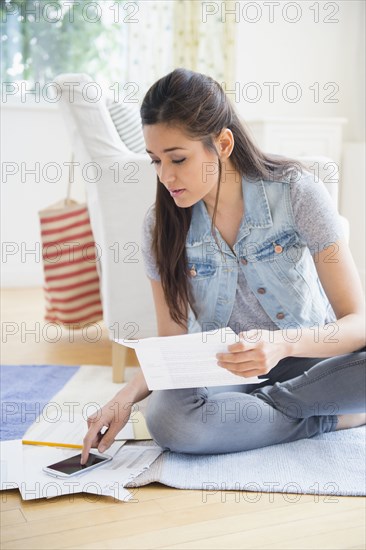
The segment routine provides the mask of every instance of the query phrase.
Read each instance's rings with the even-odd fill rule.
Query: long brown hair
[[[281,180],[288,170],[305,168],[301,162],[284,157],[264,153],[255,144],[244,124],[239,118],[234,108],[219,83],[207,75],[182,68],[177,68],[155,82],[148,90],[143,99],[140,111],[142,126],[162,123],[178,127],[191,139],[200,140],[207,151],[217,152],[213,139],[217,137],[224,128],[229,128],[233,132],[234,144],[230,159],[236,171],[250,180]],[[183,327],[187,320],[188,310],[188,302],[197,318],[187,279],[187,258],[185,244],[192,217],[192,207],[179,208],[157,175],[157,182],[155,206],[155,222],[152,238],[152,251],[155,257],[165,297],[172,319]],[[211,232],[215,236],[215,222],[222,171],[221,161],[218,156],[218,186],[212,219]]]

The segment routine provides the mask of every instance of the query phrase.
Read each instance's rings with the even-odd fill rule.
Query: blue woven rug
[[[72,377],[80,367],[76,366],[50,365],[0,365],[0,383],[1,417],[0,440],[20,439],[42,411],[44,407],[52,398]]]

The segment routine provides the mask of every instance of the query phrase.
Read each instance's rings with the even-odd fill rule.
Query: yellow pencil
[[[61,443],[49,442],[43,442],[28,440],[22,440],[22,444],[29,445],[47,446],[62,447],[67,448],[82,449],[83,447],[82,445],[72,444]]]

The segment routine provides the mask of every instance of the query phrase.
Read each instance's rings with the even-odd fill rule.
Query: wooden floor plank
[[[258,511],[247,502],[229,503],[224,506],[220,503],[210,504],[201,508],[199,516],[194,508],[162,513],[157,501],[156,505],[158,512],[150,515],[143,514],[125,519],[122,507],[93,512],[65,515],[45,522],[41,520],[18,526],[16,533],[10,529],[3,529],[3,539],[9,548],[46,548],[47,543],[58,544],[57,548],[66,548],[84,544],[102,543],[107,537],[112,538],[123,535],[123,542],[121,548],[145,548],[144,541],[148,544],[154,543],[155,547],[189,541],[191,536],[187,537],[187,532],[196,534],[194,538],[219,537],[246,529],[253,529],[266,525],[267,530],[271,525],[287,524],[289,515],[288,507],[277,508],[268,515],[267,510]],[[330,509],[329,504],[322,502],[317,503],[307,502],[297,507],[301,518],[317,519],[321,517],[326,521],[327,516],[334,517],[335,509]],[[350,502],[347,507],[347,511],[342,510],[343,515],[353,513],[360,509],[358,504]],[[61,543],[60,537],[61,533],[66,533]],[[136,507],[142,507],[149,503],[144,503]],[[140,533],[143,524],[144,534]]]
[[[84,513],[89,514],[109,513],[112,509],[117,511],[115,513],[128,517],[134,517],[143,514],[156,513],[157,504],[152,500],[143,502],[129,503],[124,503],[116,500],[111,497],[103,497],[87,494],[74,495],[58,497],[48,500],[42,499],[42,505],[37,507],[33,507],[33,501],[28,501],[26,506],[22,507],[23,513],[28,522],[42,521],[43,520],[52,521],[52,519],[70,515],[70,512],[75,505],[77,506],[78,514]],[[95,501],[90,497],[95,497]]]
[[[218,550],[229,548],[233,550],[246,548],[256,550],[295,550],[312,549],[316,550],[328,548],[332,550],[343,549],[349,549],[353,539],[364,540],[365,532],[363,526],[356,526],[351,532],[348,527],[344,527],[341,531],[332,529],[333,538],[329,532],[329,528],[333,525],[330,521],[321,525],[315,520],[311,525],[311,535],[307,537],[298,536],[309,530],[306,525],[306,521],[298,521],[292,522],[287,526],[274,526],[264,531],[264,533],[259,529],[251,531],[242,531],[226,537],[219,537],[196,540],[189,543],[163,546],[159,550],[194,550],[198,548],[201,550],[209,549]],[[272,540],[280,540],[282,541],[274,544]]]
[[[133,536],[121,535],[117,538],[109,539],[110,531],[105,539],[98,542],[69,546],[75,550],[96,549],[101,548],[114,549],[167,549],[190,548],[194,549],[237,548],[253,548],[254,543],[259,543],[258,548],[262,548],[264,544],[272,542],[272,538],[282,537],[286,540],[299,535],[308,533],[310,520],[315,532],[324,528],[324,523],[328,528],[335,523],[332,518],[324,514],[317,515],[315,508],[298,520],[289,522],[285,513],[280,514],[278,509],[271,515],[270,522],[266,520],[267,514],[254,514],[248,517],[244,514],[228,517],[219,518],[203,522],[199,521],[192,523]],[[344,516],[347,521],[354,511],[349,511]],[[289,528],[290,532],[282,533]]]
[[[60,327],[54,328],[53,324],[44,320],[45,302],[42,288],[15,288],[11,289],[1,289],[1,314],[3,331],[2,348],[2,364],[51,364],[78,365],[83,364],[112,365],[112,347],[107,328],[103,321],[95,322],[95,328],[77,330],[76,328]]]
[[[366,546],[365,531],[365,527],[363,519],[360,525],[353,524],[351,531],[347,525],[340,529],[332,527],[332,535],[331,537],[327,525],[324,526],[325,532],[310,533],[307,537],[297,538],[296,535],[290,540],[286,542],[282,540],[281,543],[271,544],[264,547],[262,545],[252,548],[255,549],[262,550],[262,548],[266,550],[287,550],[308,549],[319,550],[320,547],[323,550],[330,549],[328,550],[349,549],[353,540],[364,540],[363,550]]]
[[[20,507],[22,501],[20,497],[20,495],[18,489],[11,489],[13,490],[9,490],[1,492],[0,499],[0,507],[1,511],[16,509]]]
[[[6,526],[11,526],[26,522],[26,519],[20,509],[12,509],[14,510],[10,510],[2,511],[0,513],[0,521],[2,528]]]
[[[341,529],[334,529],[334,523],[330,521],[320,524],[316,519],[312,522],[309,536],[305,537],[298,536],[309,530],[306,519],[292,522],[288,525],[274,526],[264,531],[260,529],[243,531],[228,536],[199,539],[186,543],[160,546],[159,550],[202,550],[210,549],[215,550],[235,550],[239,549],[262,550],[317,550],[322,549],[337,550],[350,549],[354,540],[365,540],[365,530],[363,524],[354,526],[351,531],[347,525]],[[104,545],[100,548],[106,549],[119,548],[115,545]],[[277,542],[281,538],[281,542],[273,543],[273,539]],[[331,527],[332,533],[328,532]]]
[[[47,518],[46,523],[42,517],[18,526],[15,532],[10,528],[4,527],[2,531],[3,540],[6,541],[28,539],[58,532],[93,526],[100,526],[121,520],[125,521],[137,519],[139,522],[141,517],[146,517],[151,515],[156,516],[157,512],[162,513],[161,509],[158,502],[147,501],[147,502],[134,504],[122,503],[102,509],[92,509],[85,511],[79,511],[76,516],[72,511],[72,506],[70,505],[68,513],[60,514]]]

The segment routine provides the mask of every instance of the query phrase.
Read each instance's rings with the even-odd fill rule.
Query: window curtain
[[[235,43],[236,23],[233,15],[227,15],[225,23],[222,19],[220,5],[228,2],[210,3],[194,0],[162,0],[151,2],[141,1],[136,3],[139,9],[136,15],[140,22],[136,25],[128,25],[128,36],[125,41],[126,46],[123,65],[125,72],[125,81],[135,82],[139,85],[138,96],[140,100],[151,85],[158,79],[177,67],[182,67],[203,73],[213,77],[220,83],[224,81],[229,89],[234,82],[235,76]],[[207,3],[218,7],[217,13],[204,15]]]
[[[228,10],[233,9],[233,2],[206,2],[186,0],[179,0],[174,2],[174,67],[182,66],[189,69],[207,74],[220,82],[224,81],[229,85],[234,84],[235,74],[235,40],[236,26],[234,14],[227,14],[225,23],[222,16]]]
[[[1,68],[3,81],[27,82],[30,89],[36,82],[42,86],[61,73],[83,72],[88,74],[106,90],[118,82],[118,97],[127,102],[140,102],[148,88],[158,79],[179,66],[207,74],[220,82],[233,83],[235,75],[235,34],[237,25],[233,14],[227,14],[225,23],[221,15],[234,4],[226,1],[206,2],[198,0],[100,0],[88,3],[88,12],[84,11],[84,4],[79,0],[57,0],[50,2],[47,16],[53,23],[40,16],[39,20],[31,15],[23,17],[23,13],[31,13],[43,6],[36,0],[9,0],[0,4],[0,13],[4,22],[3,46],[1,53]]]
[[[159,78],[171,71],[174,67],[172,44],[174,40],[173,29],[174,1],[161,0],[157,1],[143,1],[132,2],[137,5],[138,10],[131,17],[131,21],[136,19],[136,23],[131,22],[123,26],[123,55],[120,66],[123,72],[122,80],[136,84],[136,95],[141,101],[150,86]]]

